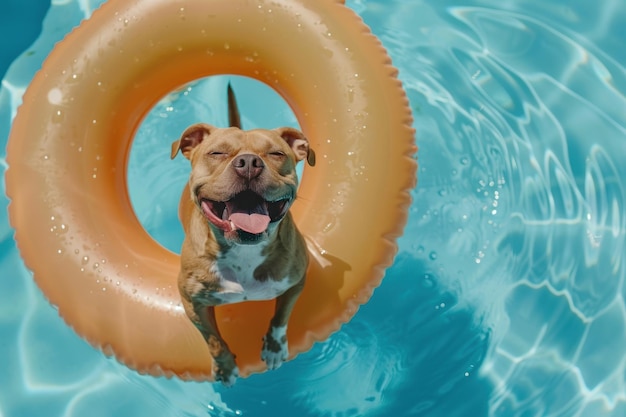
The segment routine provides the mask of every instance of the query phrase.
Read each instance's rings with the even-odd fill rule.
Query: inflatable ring
[[[164,95],[193,80],[218,73],[252,77],[273,87],[290,105],[317,154],[317,166],[305,170],[292,215],[309,243],[311,261],[305,288],[291,317],[288,335],[291,357],[310,348],[315,340],[323,340],[352,317],[379,284],[397,249],[395,241],[405,224],[416,171],[414,135],[408,102],[383,47],[356,15],[339,1],[279,0],[110,0],[56,46],[27,90],[13,124],[8,146],[7,194],[10,198],[10,218],[22,256],[44,294],[73,329],[95,346],[138,372],[200,380],[211,380],[211,359],[202,337],[183,313],[176,282],[180,258],[153,241],[137,220],[127,193],[126,166],[133,137],[143,117]],[[219,328],[236,356],[242,376],[265,370],[260,354],[263,335],[273,311],[273,301],[225,305],[217,309]],[[168,153],[171,137],[163,137],[163,152]]]

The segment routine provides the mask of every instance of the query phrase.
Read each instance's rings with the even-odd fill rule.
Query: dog
[[[239,113],[234,95],[229,84],[228,90],[229,128],[220,128],[204,123],[190,125],[172,145],[171,158],[175,157],[179,151],[190,161],[192,169],[180,203],[179,214],[185,234],[181,252],[181,262],[178,284],[183,306],[188,317],[201,333],[213,359],[213,377],[228,387],[235,382],[239,374],[234,355],[221,335],[216,323],[214,306],[253,300],[276,299],[275,313],[263,338],[261,357],[269,369],[277,369],[288,357],[287,324],[294,305],[304,286],[308,260],[305,241],[297,229],[289,210],[296,196],[297,186],[296,163],[305,159],[311,166],[315,164],[315,155],[305,135],[297,129],[286,127],[270,130],[260,129],[242,130]]]

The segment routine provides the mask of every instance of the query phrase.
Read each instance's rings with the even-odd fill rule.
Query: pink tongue
[[[266,215],[255,213],[251,214],[241,213],[234,213],[230,215],[229,219],[237,228],[253,234],[260,234],[266,230],[270,221],[270,217]]]

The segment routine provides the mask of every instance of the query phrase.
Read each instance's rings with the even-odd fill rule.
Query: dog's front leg
[[[270,323],[269,329],[263,340],[263,347],[261,355],[262,360],[266,362],[267,367],[271,370],[280,367],[288,358],[287,324],[296,301],[304,287],[304,277],[298,283],[276,298],[275,314]]]
[[[233,385],[239,376],[239,371],[235,361],[235,357],[220,334],[215,317],[215,310],[214,306],[183,300],[185,309],[193,324],[198,328],[207,344],[209,352],[213,359],[213,375],[216,381],[220,381],[227,386]]]
[[[206,341],[211,355],[214,359],[213,372],[216,381],[221,381],[224,385],[229,386],[234,384],[239,375],[239,372],[235,362],[235,357],[220,334],[217,325],[215,317],[215,310],[214,306],[199,306],[201,312],[200,316],[205,330],[201,330]]]

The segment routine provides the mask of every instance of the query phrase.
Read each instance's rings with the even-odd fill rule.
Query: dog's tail
[[[229,122],[229,127],[236,127],[240,129],[242,128],[241,123],[240,115],[239,111],[234,92],[231,86],[230,81],[227,90],[228,112]]]

